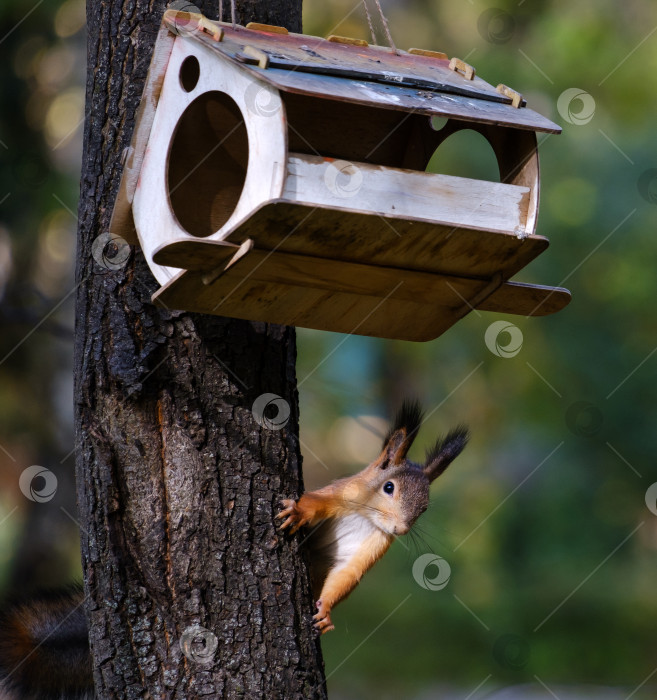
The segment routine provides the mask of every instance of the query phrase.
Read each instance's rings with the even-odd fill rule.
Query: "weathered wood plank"
[[[132,204],[135,190],[149,138],[166,70],[176,37],[171,34],[166,26],[162,25],[159,30],[144,89],[135,119],[135,126],[130,145],[125,154],[125,161],[115,205],[110,222],[110,232],[119,235],[129,243],[134,245],[139,244],[133,217]]]
[[[252,77],[242,69],[226,71],[226,66],[202,45],[177,37],[171,55],[151,133],[134,196],[133,211],[145,256],[149,259],[156,247],[191,233],[200,237],[212,234],[224,226],[229,230],[264,202],[281,196],[285,176],[286,148],[285,117],[278,91],[266,84],[259,88],[272,108],[272,113],[262,114],[252,107],[250,90],[254,85]],[[194,56],[200,64],[200,75],[194,90],[187,92],[181,84],[180,75],[182,64],[190,56]],[[151,264],[151,271],[161,284],[171,278],[172,272]]]
[[[239,270],[228,272],[213,285],[204,285],[201,272],[183,272],[154,295],[153,301],[171,308],[184,308],[190,311],[240,318],[250,316],[266,322],[378,337],[425,341],[439,336],[457,320],[452,313],[446,313],[439,307],[434,308],[428,317],[426,304],[390,298],[383,299],[373,296],[332,292],[314,288],[263,282],[243,276]],[[392,283],[389,292],[393,293],[398,283]]]
[[[271,35],[222,24],[225,34],[223,42],[215,42],[208,36],[198,32],[190,35],[191,40],[205,45],[215,52],[233,61],[245,44],[292,59],[292,67],[260,69],[249,65],[248,69],[261,79],[283,91],[309,95],[322,99],[330,99],[430,115],[448,116],[471,121],[560,134],[561,129],[557,124],[528,108],[515,109],[510,105],[511,100],[497,93],[495,87],[478,77],[469,80],[449,69],[449,61],[421,55],[413,55],[403,52],[398,55],[375,47],[356,47],[330,42],[318,37],[291,34],[287,36]],[[367,79],[365,74],[351,78],[309,72],[292,68],[295,61],[317,70],[334,65],[341,73],[361,65],[369,71],[380,70],[382,75],[415,75],[444,86],[445,94],[433,88],[425,90],[401,84],[384,84]]]
[[[544,237],[532,235],[522,240],[512,235],[440,225],[420,221],[394,220],[375,215],[304,206],[299,204],[279,203],[262,207],[227,236],[226,241],[238,244],[251,237],[258,248],[366,264],[395,267],[467,277],[491,278],[500,272],[505,280],[510,278],[548,247],[549,243]]]
[[[507,282],[482,302],[475,306],[480,310],[501,313],[509,313],[527,316],[545,316],[558,312],[567,306],[571,300],[571,295],[568,289],[515,282]]]
[[[397,219],[406,219],[495,232],[525,234],[530,189],[526,187],[398,168],[390,168],[362,163],[352,163],[314,156],[291,153],[288,158],[287,175],[282,198],[287,201],[312,206],[326,207],[339,211],[358,211],[392,218],[390,225],[394,227]]]
[[[154,296],[154,300],[172,307],[262,321],[267,321],[331,331],[409,340],[429,340],[439,335],[474,308],[499,312],[543,315],[557,311],[568,303],[570,296],[565,290],[519,284],[493,284],[487,279],[471,279],[399,269],[370,266],[278,252],[253,249],[237,258],[235,246],[217,247],[216,261],[223,257],[221,265],[206,275],[201,265],[207,266],[210,256],[195,259],[199,270],[181,273]],[[172,259],[165,257],[165,262],[171,265]]]

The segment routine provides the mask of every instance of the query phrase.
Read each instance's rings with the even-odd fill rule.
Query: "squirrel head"
[[[450,431],[446,437],[439,439],[427,453],[424,463],[420,464],[408,460],[406,456],[422,423],[423,413],[417,401],[405,401],[398,413],[394,423],[385,438],[382,451],[377,459],[361,472],[358,484],[351,484],[360,492],[352,494],[351,500],[363,504],[363,512],[377,527],[391,535],[403,535],[409,531],[417,519],[428,508],[430,483],[440,476],[464,448],[468,440],[468,430],[462,426]]]

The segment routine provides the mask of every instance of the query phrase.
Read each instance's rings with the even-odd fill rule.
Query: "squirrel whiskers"
[[[422,410],[418,402],[404,402],[376,460],[354,476],[338,480],[318,490],[305,493],[296,501],[289,499],[282,501],[283,508],[277,517],[283,520],[281,527],[293,533],[304,525],[313,528],[308,538],[311,555],[311,576],[317,611],[314,617],[316,627],[323,633],[334,629],[330,616],[331,609],[350,594],[364,574],[383,556],[397,536],[407,534],[417,519],[427,508],[429,501],[429,488],[432,481],[441,475],[467,444],[468,432],[465,427],[458,427],[436,442],[428,452],[423,465],[407,460],[406,456],[422,423]]]
[[[469,435],[463,426],[452,431],[429,450],[423,464],[412,463],[406,456],[422,422],[422,412],[418,403],[406,401],[400,410],[377,459],[356,475],[336,481],[321,489],[303,494],[298,501],[285,500],[278,516],[282,521],[281,528],[293,532],[306,525],[312,528],[308,540],[311,550],[311,574],[316,605],[315,626],[323,633],[333,628],[330,611],[355,588],[364,573],[385,554],[395,537],[408,533],[415,522],[428,506],[430,485],[465,447]],[[92,700],[94,696],[91,658],[81,588],[55,594],[42,594],[12,605],[5,605],[0,616],[0,697],[5,700]]]

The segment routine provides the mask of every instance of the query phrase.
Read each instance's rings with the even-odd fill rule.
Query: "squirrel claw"
[[[283,530],[284,530],[295,521],[292,517],[288,517],[279,527],[278,529],[282,531]],[[284,515],[278,514],[280,515],[276,517],[284,517]]]
[[[279,530],[284,530],[289,527],[290,527],[289,533],[294,534],[305,522],[297,508],[297,502],[292,499],[285,499],[280,502],[284,507],[275,517],[279,519],[286,518],[279,527]]]
[[[314,622],[314,626],[321,634],[325,634],[325,633],[335,629],[330,617],[330,611],[327,610],[322,600],[318,600],[316,604],[318,611],[313,617]]]

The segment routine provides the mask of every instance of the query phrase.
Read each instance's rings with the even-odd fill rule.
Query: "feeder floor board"
[[[268,251],[251,250],[219,274],[190,271],[182,272],[161,289],[153,298],[154,302],[170,308],[183,308],[192,311],[347,333],[402,340],[425,341],[438,337],[473,309],[508,312],[510,307],[521,313],[541,315],[558,311],[569,302],[570,296],[566,290],[513,283],[502,284],[499,276],[494,280],[478,280],[344,263],[337,269],[330,261]],[[227,248],[226,257],[238,248]],[[379,295],[367,294],[372,289],[379,291]]]
[[[451,228],[418,222],[394,221],[392,225],[381,217],[351,213],[352,225],[345,227],[344,212],[333,222],[334,211],[287,204],[265,206],[229,237],[235,242],[186,240],[169,244],[156,251],[153,259],[160,264],[186,268],[154,295],[154,301],[173,308],[332,331],[396,339],[424,341],[438,337],[473,308],[526,315],[543,315],[559,311],[571,298],[566,290],[504,282],[548,246],[547,240],[534,235],[522,240],[507,234]],[[241,250],[239,244],[250,239],[256,243],[254,249]],[[293,235],[303,223],[304,235]]]
[[[225,241],[239,245],[251,238],[258,249],[292,253],[329,259],[337,267],[344,262],[438,273],[470,278],[491,279],[500,273],[504,281],[513,276],[547,248],[549,243],[545,237],[534,235],[521,239],[509,234],[455,227],[422,221],[415,221],[287,203],[266,204],[232,231]],[[213,267],[213,246],[220,246],[224,242],[189,238],[167,244],[154,252],[153,259],[157,264],[188,269],[207,269]],[[218,253],[221,262],[224,254]]]

